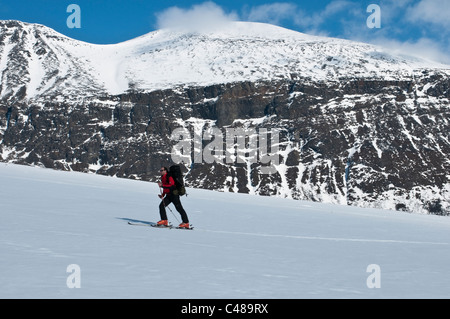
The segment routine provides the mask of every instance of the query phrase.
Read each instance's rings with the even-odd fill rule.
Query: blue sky
[[[103,0],[0,0],[0,20],[12,19],[27,22],[44,24],[70,37],[92,43],[103,44],[117,43],[134,38],[162,27],[175,24],[203,21],[207,23],[222,19],[264,22],[311,34],[342,38],[383,45],[401,51],[411,53],[444,63],[450,64],[450,0],[380,0],[358,1],[353,0],[277,1],[266,0],[254,1],[191,1]],[[80,9],[80,28],[68,28],[67,19],[74,11],[66,12],[70,4],[77,4]],[[366,21],[374,11],[366,12],[370,4],[376,4],[380,10],[380,28],[369,28]]]

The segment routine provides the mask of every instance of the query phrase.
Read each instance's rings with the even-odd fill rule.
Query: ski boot
[[[169,225],[168,220],[161,220],[156,223],[156,227],[169,227]]]

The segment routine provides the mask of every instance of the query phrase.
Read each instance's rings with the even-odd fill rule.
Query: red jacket
[[[175,183],[172,177],[167,175],[167,173],[161,177],[161,181],[163,189],[163,195],[170,194],[172,190],[175,185]]]

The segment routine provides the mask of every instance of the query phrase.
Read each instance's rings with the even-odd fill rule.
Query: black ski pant
[[[160,214],[162,220],[167,220],[167,216],[165,208],[165,206],[167,206],[171,203],[173,203],[177,211],[180,213],[183,223],[189,223],[189,220],[187,215],[180,201],[180,195],[168,194],[161,202],[159,206]]]

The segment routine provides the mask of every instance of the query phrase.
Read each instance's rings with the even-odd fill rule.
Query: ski
[[[167,226],[163,226],[155,224],[139,223],[128,222],[129,225],[138,226],[152,227],[159,228],[172,228],[173,226],[171,225]]]
[[[140,226],[146,226],[148,227],[153,225],[150,224],[142,223],[138,223],[128,222],[129,225]]]
[[[151,227],[158,228],[163,228],[174,229],[178,229],[183,230],[181,229],[188,230],[192,230],[195,228],[191,226],[189,228],[181,227],[171,225],[167,226],[154,225],[150,225]]]
[[[176,229],[193,230],[195,228],[191,226],[189,228],[181,227],[173,227]]]
[[[171,229],[177,229],[192,230],[195,228],[191,226],[189,228],[181,227],[176,227],[171,224],[168,225],[168,226],[153,224],[140,223],[128,222],[129,225],[138,226],[142,226],[158,228]]]
[[[171,229],[174,227],[171,225],[166,226],[164,225],[160,225],[154,224],[149,226],[156,228],[162,228]]]

